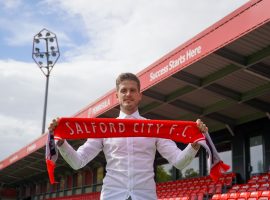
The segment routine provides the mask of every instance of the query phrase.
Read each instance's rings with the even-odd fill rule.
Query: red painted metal
[[[24,147],[22,149],[15,153],[11,155],[7,158],[4,160],[0,162],[0,170],[1,170],[21,159],[34,152],[43,147],[44,147],[45,144],[47,139],[47,134],[44,134],[39,138],[35,140],[35,141]]]
[[[270,5],[270,1],[266,0],[254,0],[247,3],[235,11],[196,36],[169,53],[154,63],[138,74],[141,82],[141,87],[142,91],[146,90],[161,81],[169,77],[173,74],[180,71],[185,68],[231,42],[236,40],[244,35],[270,21],[270,13],[268,9]],[[95,117],[118,105],[115,95],[115,91],[111,89],[111,91],[74,115],[77,117]],[[93,108],[96,112],[92,112]]]

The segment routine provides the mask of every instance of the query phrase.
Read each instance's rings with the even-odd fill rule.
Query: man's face
[[[127,114],[131,114],[137,110],[138,108],[139,102],[141,101],[142,95],[139,90],[136,82],[132,80],[126,80],[121,82],[117,91],[116,96],[120,105],[121,111],[122,111]]]

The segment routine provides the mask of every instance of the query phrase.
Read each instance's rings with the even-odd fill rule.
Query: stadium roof
[[[200,117],[206,123],[211,131],[217,134],[219,130],[226,130],[232,134],[234,127],[252,121],[270,116],[270,14],[269,10],[270,0],[252,0],[204,31],[158,60],[138,74],[142,85],[143,100],[139,109],[143,116],[154,119],[170,119],[193,120]],[[46,167],[44,160],[46,134],[19,151],[0,162],[0,183],[12,186],[27,182],[35,181],[42,177],[47,176]],[[120,111],[115,95],[116,91],[112,90],[74,115],[78,117],[116,117]],[[60,157],[56,171],[72,172],[71,168]],[[105,162],[104,157],[100,155],[89,166]],[[80,145],[82,141],[72,142],[75,147]]]

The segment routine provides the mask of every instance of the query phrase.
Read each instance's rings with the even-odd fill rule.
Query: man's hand
[[[202,133],[204,133],[208,132],[208,127],[199,119],[196,120],[197,126]]]
[[[51,132],[55,131],[54,130],[58,125],[59,118],[55,118],[57,119],[53,119],[48,128],[49,131]]]
[[[53,119],[48,128],[49,131],[52,132],[53,132],[58,125],[59,118],[55,118],[57,119]],[[61,139],[56,142],[57,146],[59,146],[59,147],[63,144],[65,140]]]
[[[196,120],[197,126],[202,133],[204,133],[208,132],[208,127],[199,119]],[[200,149],[200,145],[197,143],[192,143],[191,146],[197,151]]]

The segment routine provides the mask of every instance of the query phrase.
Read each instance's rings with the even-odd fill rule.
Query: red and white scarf
[[[51,184],[56,183],[54,177],[54,170],[56,161],[58,156],[58,152],[54,140],[65,139],[72,139],[103,138],[126,137],[147,137],[164,138],[187,144],[197,142],[205,148],[208,154],[208,161],[210,169],[210,175],[215,182],[222,173],[227,171],[230,167],[225,164],[221,160],[215,147],[208,133],[202,134],[197,126],[196,122],[190,121],[157,120],[122,119],[104,118],[61,118],[58,123],[58,125],[54,131],[54,133],[49,133],[46,148],[46,158],[47,168]]]

